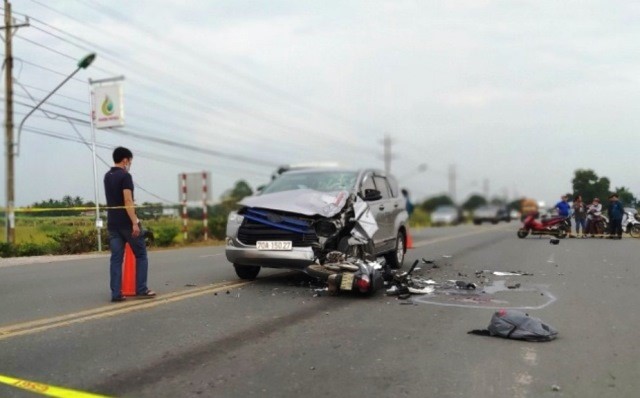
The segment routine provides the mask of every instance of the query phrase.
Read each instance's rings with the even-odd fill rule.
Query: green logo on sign
[[[108,116],[112,115],[114,112],[114,105],[110,98],[107,96],[105,96],[105,100],[103,102],[101,106],[102,113]]]

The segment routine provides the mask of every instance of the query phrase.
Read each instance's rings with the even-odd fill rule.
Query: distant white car
[[[454,206],[438,206],[431,214],[431,224],[436,226],[441,225],[456,225],[461,222],[462,217],[461,216],[459,209]]]

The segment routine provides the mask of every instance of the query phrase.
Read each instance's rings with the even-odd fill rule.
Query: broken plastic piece
[[[408,287],[409,292],[413,294],[429,294],[434,293],[435,289],[433,286],[429,286],[422,288]]]

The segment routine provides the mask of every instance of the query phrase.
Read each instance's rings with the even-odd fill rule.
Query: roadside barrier
[[[60,398],[108,398],[106,396],[69,389],[50,385],[33,381],[15,378],[3,375],[0,375],[0,382],[7,385],[34,393],[46,396]]]
[[[122,267],[122,279],[121,294],[124,296],[136,296],[136,262],[135,255],[132,249],[128,243],[126,243]]]

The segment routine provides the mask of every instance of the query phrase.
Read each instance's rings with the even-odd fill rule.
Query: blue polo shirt
[[[124,207],[124,198],[123,189],[130,189],[133,196],[134,186],[131,174],[122,168],[118,167],[113,167],[104,175],[104,186],[108,209],[107,225],[107,229],[132,228],[132,223]],[[113,207],[119,207],[115,209],[110,209]]]
[[[561,216],[565,217],[569,216],[570,207],[569,203],[564,201],[561,201],[557,203],[555,207],[558,209],[558,214]]]

